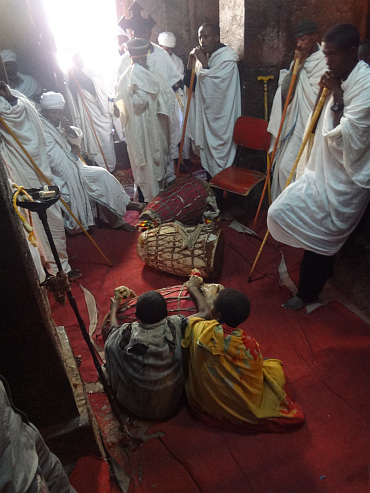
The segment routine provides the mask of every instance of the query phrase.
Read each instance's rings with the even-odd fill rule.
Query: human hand
[[[8,102],[12,101],[16,98],[13,95],[10,91],[8,86],[4,81],[0,81],[0,96],[4,97]]]
[[[117,314],[120,304],[120,299],[115,297],[111,297],[110,300],[110,310],[111,314],[113,313]]]
[[[333,76],[330,71],[326,71],[322,76],[319,82],[320,86],[329,90],[333,92],[343,93],[342,89],[341,88],[341,79],[337,77],[333,77]]]
[[[61,119],[61,127],[68,133],[73,133],[73,130],[71,128],[70,123],[66,117],[64,116],[62,116]]]

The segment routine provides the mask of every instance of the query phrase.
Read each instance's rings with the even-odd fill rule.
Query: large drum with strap
[[[181,180],[156,196],[152,201],[147,204],[140,216],[139,229],[148,229],[164,223],[178,221],[184,224],[194,225],[199,223],[204,215],[205,218],[212,219],[218,216],[219,212],[214,194],[212,189],[206,181],[193,177],[186,179]]]
[[[174,274],[181,276],[188,276],[190,271],[195,268],[199,270],[200,275],[204,278],[214,279],[218,277],[221,271],[224,245],[224,237],[222,229],[216,226],[212,223],[206,224],[203,223],[196,226],[186,226],[177,222],[164,224],[154,229],[147,230],[141,233],[138,239],[137,250],[138,255],[146,264],[159,270]]]
[[[184,284],[155,290],[164,296],[167,304],[168,315],[181,315],[188,316],[193,315],[198,312],[197,306],[190,295],[186,285]],[[128,297],[122,300],[117,315],[117,321],[119,325],[136,321],[137,319],[135,315],[136,307],[137,297]],[[201,292],[206,298],[209,305],[212,306],[214,300],[217,296],[219,292],[224,287],[220,284],[215,284],[203,283],[200,287]],[[109,331],[110,325],[109,312],[104,319],[101,331],[104,341]]]

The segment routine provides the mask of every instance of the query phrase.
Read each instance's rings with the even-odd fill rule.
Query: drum
[[[194,225],[200,222],[204,213],[207,218],[211,219],[217,217],[219,213],[216,200],[212,189],[206,181],[193,177],[186,179],[181,180],[156,196],[145,208],[140,216],[139,229],[147,229],[158,226],[164,223],[178,221],[184,224],[189,224]]]
[[[176,222],[164,224],[154,229],[150,229],[141,233],[138,239],[137,250],[138,255],[147,265],[163,271],[181,276],[188,276],[190,271],[195,268],[199,270],[200,274],[203,278],[209,278],[213,279],[219,276],[221,270],[224,245],[224,237],[222,229],[217,227],[213,224],[200,224],[196,226],[185,226],[180,223]]]
[[[167,303],[168,315],[179,315],[190,316],[198,312],[197,307],[190,295],[186,285],[178,285],[174,286],[155,290],[163,295]],[[131,298],[123,301],[117,314],[117,321],[119,325],[129,322],[133,322],[137,320],[135,316],[137,298]],[[200,289],[206,298],[209,305],[212,306],[214,300],[221,289],[223,289],[223,286],[219,284],[208,284],[204,283],[200,288]],[[104,319],[103,326],[101,330],[104,340],[109,331],[110,323],[109,314],[107,314]]]

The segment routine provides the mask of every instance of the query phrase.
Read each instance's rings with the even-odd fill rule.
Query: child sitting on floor
[[[111,298],[110,318],[111,328],[105,344],[106,368],[108,372],[110,383],[117,396],[118,401],[130,412],[141,418],[148,419],[164,419],[172,415],[177,409],[183,392],[184,382],[181,353],[181,339],[188,322],[187,318],[181,315],[168,316],[165,298],[159,293],[155,291],[149,291],[138,297],[136,305],[136,317],[138,321],[117,326],[117,314],[120,302],[119,298]]]
[[[186,384],[187,397],[194,416],[214,426],[241,432],[272,431],[282,431],[302,423],[304,419],[303,413],[299,405],[291,399],[286,388],[286,381],[281,361],[274,359],[263,360],[258,343],[237,326],[249,318],[250,306],[248,298],[242,293],[236,290],[226,288],[221,291],[210,309],[199,289],[200,282],[196,276],[192,276],[188,283],[188,289],[198,305],[199,313],[190,317],[182,344],[183,348],[188,350],[189,368]]]

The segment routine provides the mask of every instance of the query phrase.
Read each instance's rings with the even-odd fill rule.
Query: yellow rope
[[[28,234],[28,239],[32,246],[36,247],[38,246],[33,227],[32,215],[30,213],[28,214],[29,218],[29,222],[25,219],[23,215],[19,212],[18,207],[16,202],[19,195],[22,194],[26,196],[30,201],[33,201],[32,197],[27,193],[23,186],[19,186],[13,183],[13,188],[17,189],[13,196],[12,202],[15,211],[18,216],[21,220],[24,228]]]

